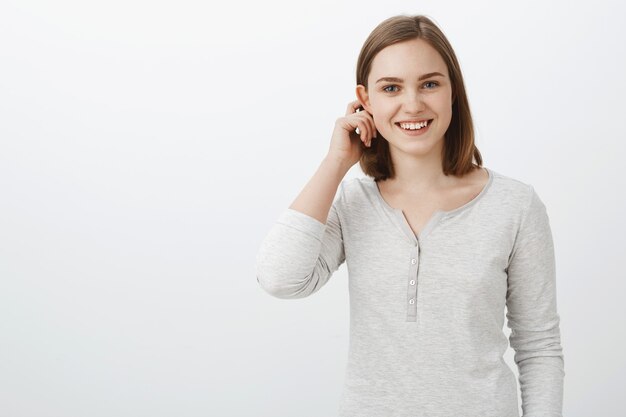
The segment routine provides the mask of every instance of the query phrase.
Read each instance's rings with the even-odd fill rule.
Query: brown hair
[[[452,85],[452,117],[444,138],[442,161],[442,168],[445,175],[453,174],[461,176],[482,165],[482,157],[475,144],[473,123],[459,63],[449,42],[439,27],[430,19],[423,15],[396,15],[381,22],[370,34],[363,45],[357,61],[356,82],[368,89],[368,78],[374,58],[382,49],[393,44],[418,38],[424,40],[438,52],[446,64]],[[395,177],[394,169],[389,149],[389,144],[378,131],[377,138],[372,138],[372,147],[365,147],[359,162],[361,168],[366,175],[373,177],[376,181]]]

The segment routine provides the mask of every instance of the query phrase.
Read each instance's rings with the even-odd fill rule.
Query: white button
[[[416,259],[411,259],[411,264],[416,264],[417,260],[416,262]]]
[[[409,302],[410,304],[414,304],[414,299],[410,299]]]
[[[410,283],[411,285],[415,285],[415,280],[411,280]]]

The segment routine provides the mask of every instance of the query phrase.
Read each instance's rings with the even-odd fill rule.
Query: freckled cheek
[[[392,124],[393,124],[393,115],[381,114],[377,114],[377,115],[373,117],[374,124],[377,130],[386,130],[390,129]]]
[[[452,107],[452,100],[448,95],[444,94],[439,94],[430,98],[430,101],[427,102],[432,109],[437,111],[441,113],[445,113],[446,111],[450,112]]]
[[[384,106],[382,106],[373,109],[372,117],[376,126],[378,127],[382,126],[386,124],[388,125],[392,123],[396,116],[397,112],[397,108],[388,108]]]

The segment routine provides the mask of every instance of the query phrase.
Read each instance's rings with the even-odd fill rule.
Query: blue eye
[[[388,85],[382,88],[382,91],[392,93],[390,92],[395,92],[398,90],[394,91],[388,90],[388,88],[393,87],[398,87],[397,85],[393,84],[392,85]],[[429,81],[425,83],[422,85],[433,84],[434,86],[430,88],[425,88],[428,89],[434,89],[436,85],[437,87],[439,84],[439,83],[435,81]]]
[[[383,87],[383,91],[388,92],[393,92],[389,90],[387,90],[387,88],[392,87],[397,87],[397,85],[390,85]]]

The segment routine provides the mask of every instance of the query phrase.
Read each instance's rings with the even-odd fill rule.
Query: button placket
[[[407,294],[407,321],[417,321],[417,284],[418,282],[417,277],[419,266],[419,244],[412,247],[409,256],[409,270]]]

